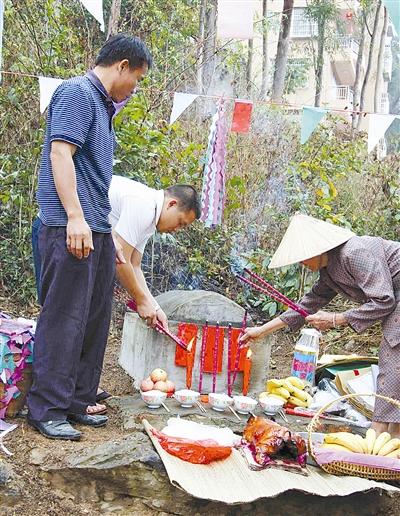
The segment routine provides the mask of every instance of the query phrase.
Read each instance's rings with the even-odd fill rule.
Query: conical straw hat
[[[281,267],[296,263],[312,258],[332,249],[345,242],[356,235],[349,230],[321,220],[302,214],[296,214],[292,218],[290,223],[280,243],[269,264],[269,268],[274,268]]]

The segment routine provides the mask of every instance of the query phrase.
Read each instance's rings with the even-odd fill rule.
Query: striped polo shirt
[[[77,146],[73,159],[76,173],[77,191],[86,222],[94,232],[111,233],[111,226],[108,221],[108,216],[111,209],[108,197],[108,192],[112,177],[115,136],[112,125],[113,108],[111,100],[100,81],[92,71],[85,76],[72,78],[63,82],[56,90],[51,100],[48,110],[46,132],[40,168],[37,195],[40,210],[39,216],[43,224],[50,226],[66,226],[68,221],[67,216],[56,190],[50,158],[51,142],[58,140],[69,142]]]

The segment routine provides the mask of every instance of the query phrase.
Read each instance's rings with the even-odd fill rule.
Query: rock
[[[39,465],[43,464],[48,452],[47,450],[40,448],[33,448],[30,453],[29,462],[34,465]]]
[[[21,479],[17,476],[13,470],[11,465],[5,461],[0,459],[0,508],[9,508],[14,506],[18,501],[21,495],[22,491],[22,483]]]
[[[354,339],[350,339],[344,346],[344,349],[349,352],[350,352],[354,351],[355,347],[355,343],[356,344]]]

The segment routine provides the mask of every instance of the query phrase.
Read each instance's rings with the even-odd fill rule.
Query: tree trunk
[[[203,54],[204,46],[205,24],[205,20],[206,6],[207,0],[201,0],[199,14],[199,26],[198,37],[197,60],[197,90],[200,95],[203,91],[202,74]]]
[[[269,69],[268,46],[268,37],[267,8],[267,0],[263,0],[263,37],[262,72],[262,82],[260,94],[260,99],[266,99],[267,95],[268,86],[269,78]]]
[[[293,8],[294,0],[284,0],[281,23],[278,42],[277,52],[275,62],[274,76],[272,90],[271,100],[276,102],[281,100],[283,95],[287,64],[290,35],[290,31]]]
[[[358,111],[360,99],[360,89],[362,77],[362,65],[364,53],[366,25],[365,20],[366,12],[365,14],[365,10],[362,14],[361,32],[360,36],[359,47],[356,64],[355,77],[353,88],[353,103],[352,126],[352,131],[354,131],[357,126],[358,116],[355,111]]]
[[[376,9],[374,22],[373,29],[370,42],[367,66],[361,90],[360,97],[360,112],[364,111],[365,103],[365,98],[366,88],[371,74],[373,58],[373,54],[377,33],[381,4],[381,0],[379,0]],[[358,120],[358,130],[360,127],[362,118],[362,114]]]
[[[250,97],[251,96],[252,92],[252,73],[253,51],[253,39],[249,39],[248,42],[248,54],[246,70],[246,87],[247,93]]]
[[[324,57],[325,31],[326,19],[321,16],[318,20],[318,52],[317,57],[315,78],[316,82],[315,97],[314,103],[315,107],[319,107],[321,102],[322,79],[323,73]]]
[[[386,37],[388,25],[388,16],[387,9],[383,6],[384,12],[384,21],[381,34],[380,41],[379,51],[377,61],[377,66],[375,83],[374,100],[374,112],[376,113],[381,112],[380,106],[381,108],[382,86],[382,80],[384,56],[385,48]]]
[[[203,56],[203,70],[202,79],[203,91],[205,94],[211,85],[212,79],[214,73],[215,61],[216,35],[216,0],[211,0],[210,4],[207,5],[205,16],[205,26]]]
[[[112,0],[109,17],[107,35],[107,39],[114,35],[118,32],[118,25],[120,17],[121,9],[121,0]]]

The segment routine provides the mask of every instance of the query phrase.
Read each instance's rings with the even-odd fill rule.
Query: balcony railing
[[[348,102],[351,103],[353,102],[353,89],[349,86],[345,85],[343,86],[337,86],[335,87],[333,92],[334,94],[334,98],[337,100],[343,100]]]
[[[388,94],[387,92],[383,92],[381,96],[380,109],[380,113],[384,114],[388,114],[389,112],[390,107],[389,104],[389,99]]]
[[[340,49],[348,49],[352,51],[356,54],[358,54],[359,50],[359,42],[355,40],[355,39],[348,35],[344,35],[346,36],[340,36],[337,38],[338,44]]]

